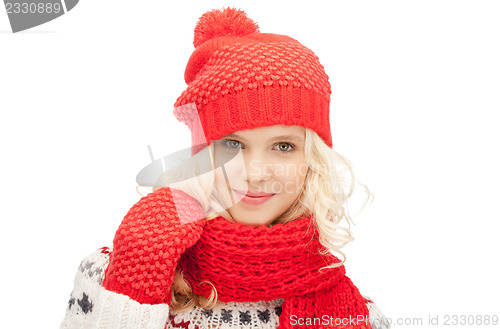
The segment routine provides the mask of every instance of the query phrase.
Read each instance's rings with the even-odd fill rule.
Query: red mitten
[[[126,295],[142,304],[170,304],[171,296],[171,287],[176,267],[181,254],[188,248],[195,244],[201,236],[205,222],[203,211],[195,199],[182,191],[164,187],[140,199],[127,213],[117,231],[113,241],[113,248],[103,283],[104,289]]]

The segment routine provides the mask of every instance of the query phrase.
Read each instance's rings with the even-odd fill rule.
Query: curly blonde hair
[[[320,243],[326,248],[325,252],[331,251],[340,254],[344,260],[324,267],[319,270],[341,266],[345,261],[345,255],[340,249],[354,240],[349,226],[353,222],[348,209],[348,201],[358,186],[362,187],[365,197],[362,209],[373,200],[373,195],[365,185],[356,180],[351,163],[347,159],[327,145],[313,130],[306,128],[305,141],[305,157],[308,169],[303,187],[301,192],[293,204],[278,218],[268,226],[272,226],[278,223],[284,224],[304,216],[311,216],[318,230]],[[213,159],[213,143],[192,157],[189,162],[182,166],[182,170],[170,171],[166,172],[166,177],[173,181],[181,177],[196,177],[181,183],[167,184],[173,188],[180,189],[198,200],[206,216],[206,220],[221,216],[231,218],[221,203],[219,196],[215,188],[215,170],[198,175],[200,162],[209,158]],[[215,288],[209,281],[205,283],[212,285],[212,294],[207,298],[193,293],[181,270],[177,269],[175,273],[172,287],[171,308],[177,311],[187,310],[195,306],[210,309],[223,302],[217,300],[217,292]],[[153,191],[162,187],[153,187]]]

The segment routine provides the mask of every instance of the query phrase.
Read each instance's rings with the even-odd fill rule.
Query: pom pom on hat
[[[234,8],[225,8],[221,10],[217,9],[207,12],[201,16],[194,30],[194,39],[193,43],[195,47],[197,47],[206,41],[216,37],[225,36],[241,36],[257,32],[259,32],[259,27],[254,21],[247,17],[247,15],[244,11]]]

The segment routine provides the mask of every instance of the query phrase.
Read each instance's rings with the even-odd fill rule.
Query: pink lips
[[[270,193],[243,191],[233,190],[238,194],[243,197],[241,201],[251,205],[259,205],[264,203],[270,199],[274,194]]]

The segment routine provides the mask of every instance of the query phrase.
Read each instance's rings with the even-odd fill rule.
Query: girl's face
[[[305,159],[304,143],[305,139],[305,128],[300,126],[275,125],[235,132],[213,142],[214,146],[215,174],[215,187],[225,208],[235,222],[253,226],[269,225],[287,210],[299,196],[305,180],[308,169]]]

